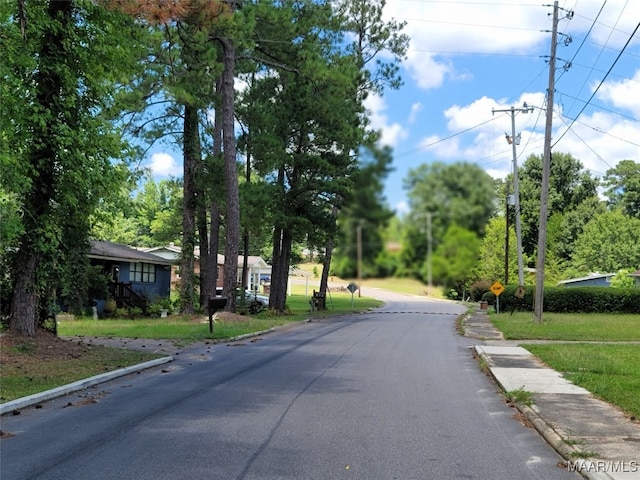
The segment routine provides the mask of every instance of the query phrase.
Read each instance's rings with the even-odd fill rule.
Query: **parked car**
[[[245,291],[245,301],[253,303],[254,302],[258,302],[262,307],[267,307],[269,303],[269,297],[265,295],[251,292],[249,291]],[[238,297],[238,301],[241,301],[242,297],[239,293]]]
[[[267,307],[269,303],[269,296],[262,294],[255,293],[248,290],[245,290],[244,298],[247,303],[251,303],[255,302],[263,307]],[[216,295],[221,296],[223,292],[222,287],[216,287]],[[237,298],[237,302],[242,302],[242,293],[238,292]]]

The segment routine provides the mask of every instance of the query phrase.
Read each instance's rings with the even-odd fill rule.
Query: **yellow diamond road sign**
[[[495,294],[493,295],[498,296],[502,294],[505,288],[504,287],[500,282],[496,281],[490,288],[490,290]]]

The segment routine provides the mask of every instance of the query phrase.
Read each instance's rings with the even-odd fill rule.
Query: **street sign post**
[[[499,296],[503,293],[505,289],[503,285],[498,281],[496,281],[492,286],[491,284],[490,290],[493,292],[496,297],[496,313],[499,313]]]
[[[354,304],[354,294],[357,289],[358,291],[358,286],[354,283],[352,282],[348,284],[347,288],[351,293],[351,304],[353,310]]]

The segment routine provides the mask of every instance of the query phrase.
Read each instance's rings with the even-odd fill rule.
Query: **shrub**
[[[632,288],[588,287],[544,287],[544,311],[560,313],[607,313],[611,312],[622,313],[640,313],[640,289]],[[521,311],[533,311],[535,288],[531,286],[525,287],[525,296],[521,300],[515,297],[516,286],[507,286],[500,298],[501,310],[505,311],[515,309]]]
[[[481,295],[481,301],[486,301],[489,305],[493,305],[495,302],[495,296],[492,291],[488,291]]]
[[[458,292],[454,289],[451,289],[447,291],[445,295],[446,298],[451,300],[455,300],[459,298],[459,296]]]
[[[490,288],[491,284],[488,280],[478,280],[471,285],[470,288],[471,301],[480,301],[485,293],[490,292]]]

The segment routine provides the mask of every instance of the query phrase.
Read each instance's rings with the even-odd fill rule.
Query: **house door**
[[[112,281],[116,284],[120,283],[119,282],[119,273],[120,269],[119,265],[112,265],[111,268],[111,275]]]

